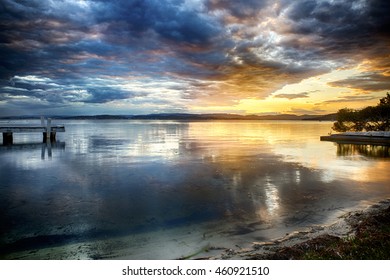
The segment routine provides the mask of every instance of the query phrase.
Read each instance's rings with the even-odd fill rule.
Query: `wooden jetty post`
[[[5,125],[0,125],[0,130],[3,134],[3,145],[9,145],[13,143],[13,133],[22,133],[39,132],[43,133],[43,143],[50,142],[56,142],[56,132],[65,132],[65,127],[62,125],[51,125],[51,118],[47,119],[47,123],[45,126],[45,121],[43,117],[41,117],[41,125]]]
[[[12,132],[3,132],[3,144],[5,145],[12,144],[13,142],[13,136]]]
[[[49,138],[51,142],[54,142],[56,139],[56,131],[51,129],[51,118],[49,118],[47,119],[46,132],[43,132],[43,143],[48,142]],[[42,123],[42,120],[41,121]],[[44,124],[43,125],[44,127]]]

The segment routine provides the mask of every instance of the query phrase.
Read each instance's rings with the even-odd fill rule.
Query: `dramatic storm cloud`
[[[115,0],[111,1],[95,0],[84,1],[78,0],[51,1],[47,0],[0,0],[0,115],[29,114],[99,114],[103,113],[132,114],[160,112],[194,112],[233,111],[250,113],[300,111],[324,112],[338,110],[334,105],[340,100],[363,106],[368,101],[378,99],[390,88],[390,2],[384,0],[330,1],[325,0],[285,1],[252,0],[240,1],[218,0]]]

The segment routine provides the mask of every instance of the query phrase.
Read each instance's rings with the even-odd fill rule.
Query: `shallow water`
[[[55,121],[65,125],[66,132],[57,134],[57,143],[41,144],[41,134],[14,134],[14,146],[0,146],[0,202],[1,216],[0,243],[3,258],[50,258],[54,259],[77,258],[171,259],[191,255],[205,248],[239,248],[248,246],[255,241],[264,241],[281,237],[291,231],[332,222],[337,216],[350,209],[390,197],[390,172],[389,147],[342,145],[319,141],[319,137],[330,132],[331,122],[263,121],[217,121],[195,122],[155,121]]]

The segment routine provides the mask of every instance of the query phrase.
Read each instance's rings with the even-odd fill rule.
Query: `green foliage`
[[[339,132],[354,131],[390,131],[390,94],[388,93],[384,98],[381,98],[379,104],[376,106],[370,106],[360,110],[356,110],[345,108],[338,111],[337,116],[337,121],[333,125],[332,129]]]

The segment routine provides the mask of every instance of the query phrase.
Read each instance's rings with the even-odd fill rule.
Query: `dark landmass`
[[[61,119],[70,120],[74,119],[79,120],[113,120],[117,119],[122,120],[186,120],[192,121],[215,120],[297,120],[320,121],[334,121],[336,118],[336,114],[318,115],[299,115],[289,114],[267,115],[250,115],[228,114],[197,114],[175,113],[163,113],[159,114],[135,115],[103,115],[69,116],[51,115],[53,116],[44,116],[53,119]],[[40,119],[40,116],[30,116],[27,115],[23,116],[14,116],[0,117],[3,120],[13,120]]]

